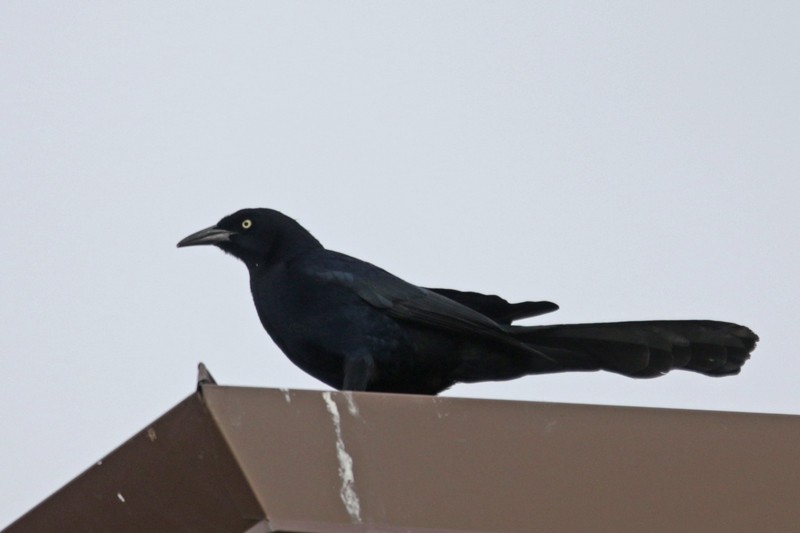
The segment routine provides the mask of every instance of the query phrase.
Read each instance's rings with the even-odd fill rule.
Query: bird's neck
[[[269,269],[277,265],[285,263],[303,254],[323,249],[322,244],[306,230],[298,224],[284,229],[276,235],[268,250],[263,254],[245,261],[251,273],[258,269]]]

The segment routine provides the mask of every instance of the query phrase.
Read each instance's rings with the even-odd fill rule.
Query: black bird
[[[554,311],[559,307],[551,302],[511,303],[497,296],[452,290],[423,288],[409,283],[369,263],[327,249],[296,221],[272,209],[243,209],[180,241],[177,246],[214,245],[243,261],[249,270],[251,291],[261,323],[277,345],[300,368],[335,389],[427,394],[437,394],[456,383],[514,379],[525,375],[571,371],[605,370],[636,378],[657,377],[673,369],[689,370],[712,376],[737,375],[759,338],[748,328],[732,323],[702,320],[628,322],[534,326],[513,326],[513,321]]]

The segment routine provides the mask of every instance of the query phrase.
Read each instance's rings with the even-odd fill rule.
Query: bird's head
[[[215,225],[191,234],[180,241],[176,246],[181,247],[200,245],[213,245],[238,258],[251,268],[290,257],[295,254],[308,250],[323,247],[314,237],[294,220],[275,210],[262,208],[240,210],[223,218]]]

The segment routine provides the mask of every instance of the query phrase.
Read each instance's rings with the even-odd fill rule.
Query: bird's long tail
[[[553,361],[538,361],[533,364],[531,374],[581,370],[604,370],[636,378],[656,377],[674,369],[688,370],[711,376],[737,375],[758,341],[757,335],[747,327],[725,322],[701,320],[683,320],[679,321],[651,321],[535,326],[513,326],[509,328],[515,337],[548,356]]]

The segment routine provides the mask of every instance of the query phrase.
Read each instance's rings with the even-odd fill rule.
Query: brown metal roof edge
[[[261,523],[265,516],[216,425],[215,426],[199,391],[189,396],[4,529],[3,533],[85,531],[194,531],[198,532],[245,531]]]
[[[440,531],[577,531],[602,528],[615,531],[756,530],[767,522],[774,531],[791,530],[800,520],[793,495],[800,494],[800,457],[795,453],[800,440],[800,416],[523,402],[366,393],[351,393],[206,386],[202,391],[209,409],[275,531]]]
[[[800,492],[800,416],[487,400],[390,394],[288,390],[217,386],[207,369],[201,368],[197,391],[6,528],[7,533],[71,531],[312,532],[420,531],[439,533],[490,531],[573,531],[605,529],[623,532],[695,530],[751,531],[769,523],[770,531],[789,531],[800,522],[800,510],[793,501]]]

